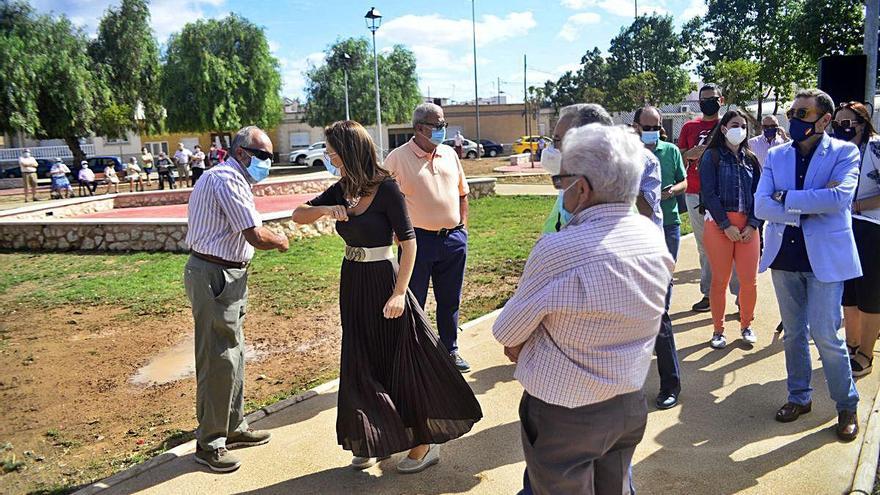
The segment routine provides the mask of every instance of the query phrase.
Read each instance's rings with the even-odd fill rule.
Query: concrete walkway
[[[698,299],[698,272],[693,237],[683,240],[672,311],[683,375],[682,405],[667,411],[650,411],[646,433],[634,460],[635,483],[639,494],[784,494],[795,493],[840,494],[848,491],[861,446],[861,438],[849,444],[839,443],[833,431],[836,416],[814,348],[814,411],[794,423],[782,424],[773,420],[775,411],[786,399],[784,360],[781,341],[774,334],[778,313],[769,274],[760,276],[758,316],[754,326],[760,340],[754,348],[746,348],[738,338],[738,323],[729,317],[729,347],[718,352],[707,345],[711,330],[710,315],[689,313],[690,305]],[[443,446],[440,464],[418,475],[402,476],[393,471],[398,455],[362,473],[349,468],[350,455],[337,446],[334,431],[336,394],[331,391],[271,415],[254,426],[272,430],[275,439],[266,446],[237,451],[245,463],[235,474],[217,475],[194,463],[190,454],[183,455],[116,486],[103,493],[198,494],[441,494],[445,493],[514,494],[520,488],[523,468],[517,405],[523,390],[512,377],[514,371],[491,336],[491,320],[469,327],[461,338],[462,352],[475,368],[467,377],[482,405],[485,417],[469,435]],[[879,372],[858,381],[862,400],[859,413],[863,430],[877,390]],[[650,400],[659,389],[656,368],[652,366],[645,387]]]

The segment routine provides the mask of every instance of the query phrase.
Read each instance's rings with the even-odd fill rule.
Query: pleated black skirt
[[[423,311],[409,290],[403,316],[395,319],[384,319],[383,309],[395,286],[397,267],[393,260],[363,263],[345,260],[342,265],[340,287],[340,304],[343,333],[338,401],[337,434],[339,444],[357,456],[370,457],[384,457],[423,444],[440,444],[464,435],[482,418],[481,408],[472,391],[452,362],[445,348],[433,331]]]

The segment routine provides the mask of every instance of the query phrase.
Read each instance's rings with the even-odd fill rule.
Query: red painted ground
[[[73,218],[107,218],[120,219],[143,218],[187,218],[187,204],[174,205],[117,209],[110,211],[81,215]],[[255,197],[257,210],[262,214],[291,210],[316,196],[316,194],[304,194],[300,195],[270,196]]]

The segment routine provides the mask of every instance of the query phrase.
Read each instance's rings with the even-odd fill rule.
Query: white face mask
[[[747,132],[745,128],[740,127],[736,128],[730,127],[725,134],[726,138],[731,145],[738,146],[746,137]]]
[[[551,145],[551,146],[543,150],[541,156],[541,166],[552,175],[558,175],[561,170],[561,158],[562,160],[561,152],[556,148]]]

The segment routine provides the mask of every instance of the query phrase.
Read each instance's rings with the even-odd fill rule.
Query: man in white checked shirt
[[[256,249],[287,251],[288,239],[263,227],[250,188],[269,174],[273,146],[266,133],[253,125],[239,130],[233,141],[229,158],[204,173],[193,189],[188,205],[188,230],[186,241],[192,253],[185,267],[184,281],[195,323],[195,348],[197,385],[196,410],[198,420],[196,461],[219,473],[237,470],[241,462],[226,449],[266,444],[271,439],[268,432],[250,430],[244,416],[243,392],[244,378],[244,347],[243,325],[247,304],[248,265]]]
[[[525,493],[548,494],[630,493],[632,486],[628,468],[635,448],[643,436],[647,415],[646,401],[641,389],[647,376],[674,263],[661,233],[648,219],[632,212],[644,166],[644,153],[641,141],[630,129],[593,124],[570,130],[564,137],[561,173],[553,177],[554,186],[563,191],[562,208],[573,217],[559,233],[542,236],[531,253],[518,288],[498,318],[492,331],[510,359],[517,363],[516,376],[525,389],[520,408],[523,446],[528,472]]]

